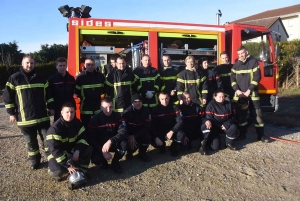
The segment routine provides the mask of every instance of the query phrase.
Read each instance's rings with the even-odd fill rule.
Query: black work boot
[[[201,141],[199,151],[202,155],[207,155],[207,153],[208,155],[206,146],[207,142],[207,139],[205,139]]]
[[[262,141],[263,143],[267,143],[271,142],[270,138],[268,138],[268,137],[264,135],[264,127],[255,127],[257,135],[257,139],[258,141]]]
[[[173,141],[170,147],[171,155],[175,157],[177,157],[179,153],[180,143],[177,142],[173,140]]]
[[[119,161],[123,156],[125,154],[122,154],[117,151],[116,150],[114,157],[112,161],[111,166],[112,167],[114,172],[117,173],[121,173],[123,172],[122,168],[119,163]]]
[[[41,156],[40,154],[35,155],[37,156],[30,157],[31,164],[30,167],[31,170],[35,170],[38,169],[41,163],[40,164]]]
[[[129,151],[127,151],[126,158],[126,160],[132,160],[133,158],[133,153]]]
[[[226,137],[226,147],[230,149],[231,150],[237,150],[236,146],[234,145],[235,143],[234,144],[234,139],[230,139]]]
[[[159,154],[165,154],[166,152],[166,150],[165,145],[163,145],[159,147]]]
[[[107,160],[103,159],[102,161],[98,166],[99,169],[103,169],[104,170],[108,169],[108,164]]]
[[[246,139],[247,127],[248,126],[239,126],[237,133],[238,131],[239,133],[239,138],[238,136],[237,141],[241,141],[245,139]]]
[[[148,157],[146,153],[148,146],[149,145],[144,146],[146,145],[141,145],[139,149],[139,153],[138,155],[139,159],[140,159],[145,162],[149,162],[152,160],[149,156]]]

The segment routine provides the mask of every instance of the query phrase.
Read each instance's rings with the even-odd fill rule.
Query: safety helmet
[[[79,186],[86,184],[86,181],[87,183],[85,176],[83,175],[85,174],[80,171],[77,171],[76,173],[69,175],[68,179],[70,183],[74,185]]]
[[[249,105],[249,101],[247,97],[240,97],[237,102],[237,107],[238,107],[242,110],[247,110]]]

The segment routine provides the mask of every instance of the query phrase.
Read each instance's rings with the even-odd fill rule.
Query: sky
[[[172,22],[180,22],[206,24],[216,24],[216,14],[220,8],[222,15],[220,19],[220,24],[232,21],[268,10],[299,4],[299,0],[245,0],[241,1],[219,0],[150,0],[146,1],[138,0],[129,0],[125,1],[117,0],[113,1],[95,0],[85,0],[83,1],[75,0],[0,0],[1,15],[0,26],[0,44],[16,41],[20,50],[25,53],[39,51],[42,44],[67,44],[68,38],[68,33],[66,30],[66,24],[69,20],[62,16],[58,9],[60,6],[67,5],[71,7],[81,7],[82,4],[92,7],[90,14],[93,18],[124,19],[125,20],[142,20]]]

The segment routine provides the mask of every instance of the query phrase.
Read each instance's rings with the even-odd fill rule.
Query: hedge
[[[5,87],[5,85],[10,75],[11,75],[16,72],[18,72],[21,66],[17,65],[14,65],[8,68],[5,67],[7,66],[1,65],[0,66],[0,89],[4,89]],[[53,62],[38,64],[36,64],[35,69],[35,70],[46,78],[47,78],[56,73],[57,71],[55,67],[55,63],[53,60]]]

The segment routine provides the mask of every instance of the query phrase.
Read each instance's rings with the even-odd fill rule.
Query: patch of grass
[[[279,97],[289,97],[300,96],[300,89],[279,89]]]

